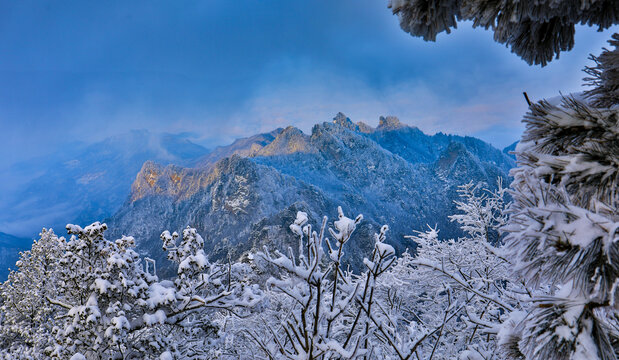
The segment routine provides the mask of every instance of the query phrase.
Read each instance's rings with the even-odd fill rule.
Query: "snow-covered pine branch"
[[[387,5],[398,16],[401,28],[412,35],[421,37],[427,41],[435,41],[437,34],[443,32],[450,33],[460,21],[472,21],[473,27],[481,27],[493,31],[495,41],[504,44],[529,64],[540,64],[544,66],[563,51],[570,51],[574,44],[575,25],[582,24],[597,27],[600,31],[619,23],[619,3],[614,0],[601,0],[584,2],[577,0],[512,0],[500,1],[478,0],[450,0],[446,1],[430,0],[390,0]]]
[[[532,105],[524,119],[527,129],[516,151],[519,167],[513,170],[511,218],[505,229],[508,233],[505,239],[508,258],[513,259],[515,272],[531,287],[546,288],[548,293],[534,297],[532,305],[525,314],[516,314],[505,324],[501,339],[506,356],[514,358],[562,360],[567,359],[613,360],[618,358],[617,303],[619,276],[619,112],[612,82],[618,71],[619,59],[616,50],[603,56],[614,57],[614,61],[607,61],[598,69],[610,77],[600,75],[599,91],[589,93],[596,106],[608,105],[608,108],[594,107],[574,97],[564,97],[560,104],[554,105],[544,101]]]
[[[596,65],[592,67],[586,67],[584,70],[589,76],[584,79],[587,85],[594,87],[585,92],[585,96],[591,100],[591,105],[603,108],[608,108],[619,103],[619,34],[615,33],[608,42],[615,48],[611,50],[605,49],[600,56],[591,55],[590,59],[594,61]]]

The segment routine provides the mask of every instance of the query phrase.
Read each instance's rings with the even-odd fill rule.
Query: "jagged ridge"
[[[429,224],[438,224],[446,237],[461,235],[456,226],[446,220],[446,215],[453,213],[457,186],[469,181],[483,181],[492,185],[499,176],[505,178],[514,161],[500,151],[478,139],[440,134],[429,137],[416,128],[407,126],[394,117],[382,117],[376,130],[364,124],[356,124],[340,112],[331,122],[315,125],[310,136],[293,127],[240,141],[219,154],[234,154],[213,164],[192,169],[146,163],[136,178],[130,198],[110,221],[110,228],[118,234],[134,234],[142,252],[160,261],[160,268],[166,268],[159,246],[158,236],[163,229],[179,230],[188,225],[196,227],[207,241],[205,247],[213,259],[236,258],[263,245],[282,247],[294,240],[287,228],[298,210],[307,211],[317,223],[323,214],[334,217],[336,206],[341,205],[350,215],[364,213],[365,221],[347,255],[348,261],[356,268],[361,262],[360,253],[369,246],[370,234],[382,224],[391,226],[390,241],[399,252],[412,245],[403,236]]]

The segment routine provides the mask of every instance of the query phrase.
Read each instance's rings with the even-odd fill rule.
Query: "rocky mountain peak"
[[[377,128],[377,130],[396,130],[402,128],[406,126],[400,122],[399,118],[395,116],[380,116],[379,120],[379,124]]]
[[[360,121],[361,122],[357,122],[357,126],[360,132],[363,133],[370,134],[368,133],[372,133],[376,130],[374,128],[369,125],[365,123]]]
[[[298,152],[305,153],[312,153],[317,151],[310,145],[309,136],[305,134],[297,128],[292,126],[289,126],[280,133],[273,141],[258,152],[256,156],[262,156],[285,155]]]
[[[333,124],[337,124],[350,130],[357,131],[358,129],[357,125],[354,124],[346,115],[339,111],[333,119]]]

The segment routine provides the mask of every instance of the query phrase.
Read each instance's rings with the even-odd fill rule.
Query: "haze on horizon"
[[[45,154],[76,141],[90,142],[134,129],[191,133],[192,141],[208,147],[230,143],[233,139],[293,124],[307,133],[313,124],[329,120],[340,110],[353,119],[375,126],[380,115],[394,115],[428,133],[442,132],[476,136],[501,148],[518,139],[523,129],[519,121],[527,108],[521,93],[526,90],[533,100],[579,90],[588,53],[599,53],[613,29],[600,33],[586,27],[577,28],[575,48],[545,68],[531,67],[492,40],[492,33],[465,25],[450,35],[441,34],[435,44],[405,34],[384,1],[352,0],[333,2],[321,0],[309,2],[272,1],[268,2],[188,1],[181,4],[161,1],[112,2],[48,1],[1,2],[0,6],[0,126],[4,135],[0,151],[0,170],[32,156]]]

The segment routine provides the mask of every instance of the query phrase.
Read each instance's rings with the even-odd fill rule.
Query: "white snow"
[[[155,313],[151,314],[144,314],[143,317],[144,322],[149,326],[151,326],[157,324],[164,324],[167,318],[166,313],[162,310],[157,310]]]

